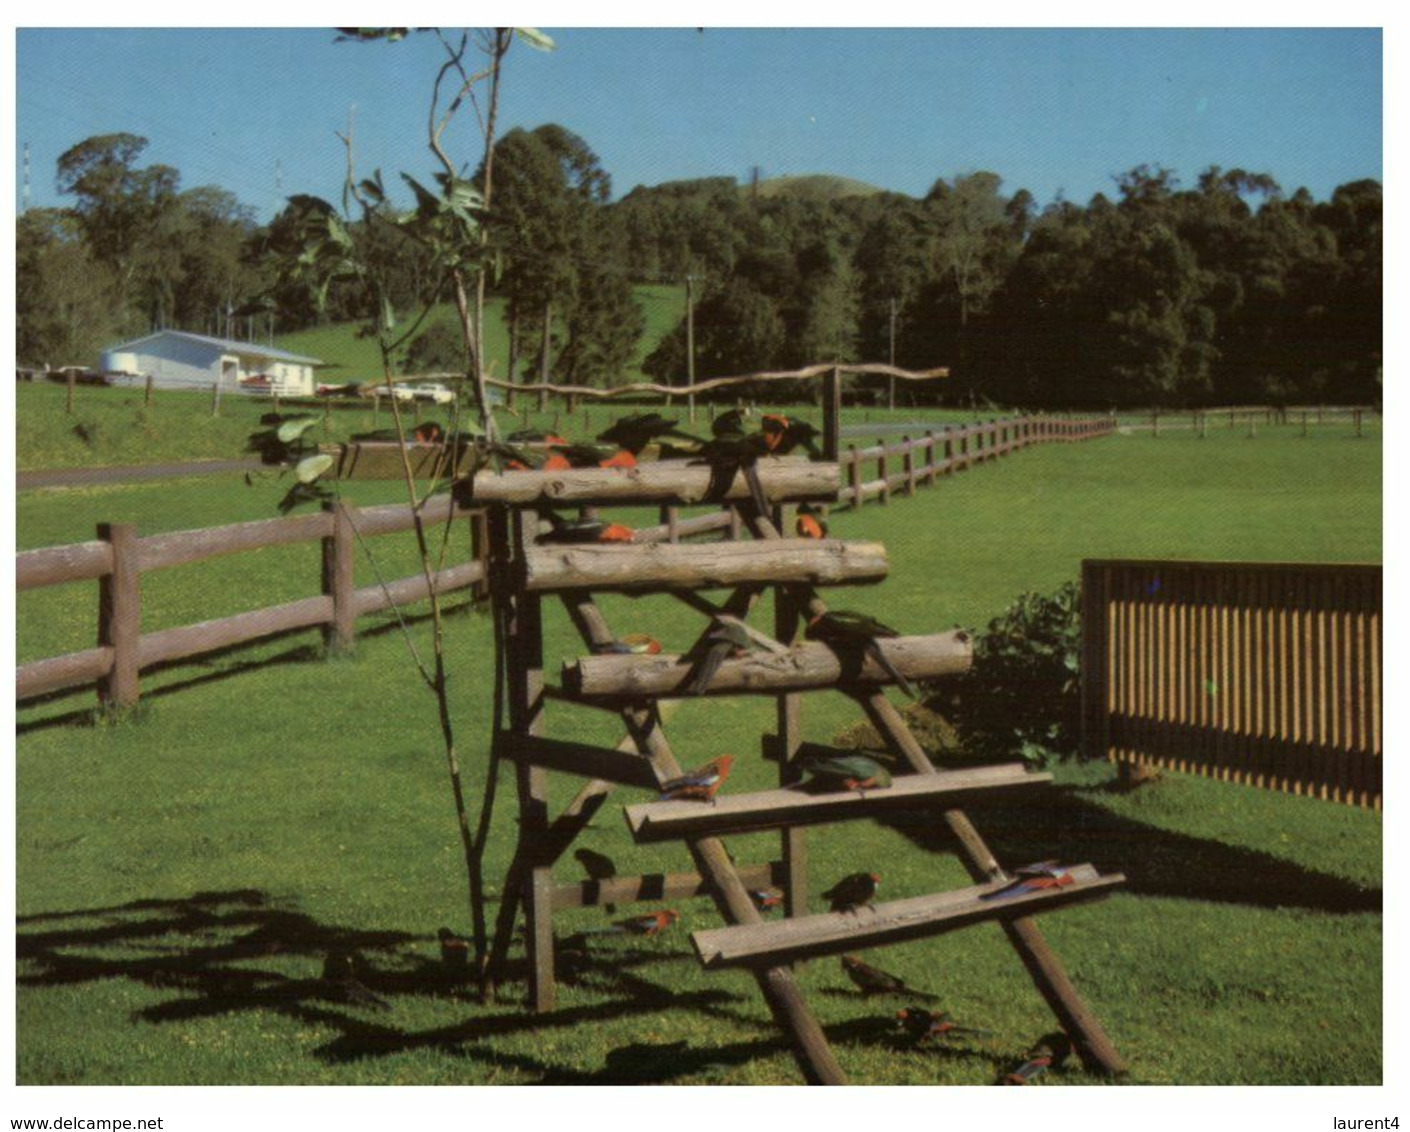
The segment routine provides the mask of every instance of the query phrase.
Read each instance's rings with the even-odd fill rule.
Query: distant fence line
[[[1382,693],[1381,566],[1366,565],[1226,563],[1149,560],[1090,560],[1083,562],[1083,745],[1087,756],[1105,758],[1132,769],[1159,767],[1379,809],[1382,801]]]
[[[1163,428],[1192,429],[1204,438],[1210,428],[1246,429],[1249,436],[1255,436],[1260,422],[1266,427],[1300,425],[1302,436],[1307,436],[1310,425],[1321,425],[1330,420],[1349,421],[1354,424],[1356,437],[1362,437],[1364,419],[1368,416],[1380,416],[1375,406],[1361,405],[1338,406],[1332,405],[1282,406],[1234,406],[1177,410],[1152,409],[1142,413],[1131,411],[1116,414],[1121,429],[1147,431],[1158,437]]]

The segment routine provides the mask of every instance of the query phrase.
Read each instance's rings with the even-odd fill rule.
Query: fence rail
[[[1088,756],[1109,758],[1128,768],[1160,767],[1380,809],[1382,796],[1382,685],[1381,566],[1090,560],[1083,563],[1083,743]]]
[[[132,525],[101,524],[98,540],[21,552],[16,557],[17,590],[90,580],[99,582],[98,647],[24,663],[16,669],[16,698],[21,701],[96,683],[103,703],[127,707],[139,701],[140,670],[296,631],[321,627],[330,646],[344,649],[353,643],[358,618],[429,597],[430,587],[420,573],[376,586],[353,588],[356,540],[412,529],[413,513],[407,504],[355,508],[343,504],[336,510],[139,537]],[[322,543],[322,587],[317,595],[197,623],[141,633],[141,574],[258,549],[314,541]],[[858,507],[872,498],[887,501],[895,490],[913,495],[918,485],[1035,443],[1088,439],[1111,431],[1109,418],[1084,420],[1028,417],[988,421],[861,449],[850,448],[840,459],[842,501]],[[673,542],[719,532],[738,538],[738,515],[728,508],[682,519],[679,505],[662,506],[659,525],[635,531],[637,543]],[[435,577],[438,594],[485,585],[488,576],[482,511],[471,510],[473,560],[443,570]],[[445,496],[424,506],[422,517],[430,526],[447,521],[455,504]],[[863,467],[875,460],[878,478],[862,482]]]

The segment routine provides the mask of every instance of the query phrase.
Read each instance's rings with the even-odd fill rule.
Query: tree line
[[[910,369],[949,365],[954,376],[917,394],[1021,406],[1107,407],[1265,402],[1380,402],[1382,187],[1372,179],[1343,184],[1324,202],[1300,188],[1288,195],[1270,174],[1209,168],[1186,188],[1171,169],[1142,166],[1117,176],[1113,194],[1040,206],[1026,189],[1007,194],[999,175],[983,171],[937,180],[922,199],[886,192],[834,195],[811,179],[794,191],[760,193],[724,176],[638,188],[613,201],[611,177],[585,139],[552,124],[507,132],[494,146],[493,293],[502,301],[512,378],[596,385],[622,382],[646,327],[634,284],[690,279],[696,379],[824,362],[889,361]],[[58,159],[57,186],[74,200],[68,208],[28,210],[19,220],[17,243],[19,360],[84,360],[118,337],[167,326],[245,337],[358,317],[336,280],[318,304],[302,289],[280,293],[261,253],[287,240],[300,218],[292,207],[264,226],[230,192],[208,186],[182,190],[178,170],[140,163],[146,139],[121,133],[85,140]],[[437,275],[424,247],[364,218],[347,225],[397,311],[411,312],[434,296]],[[458,366],[463,346],[449,329],[430,319],[401,359],[409,371]],[[642,364],[655,380],[680,384],[688,371],[685,312]],[[273,290],[268,311],[251,317],[246,299]]]

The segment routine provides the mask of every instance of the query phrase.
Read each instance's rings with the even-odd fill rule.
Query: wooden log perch
[[[711,802],[687,801],[661,801],[626,807],[626,821],[638,843],[693,836],[729,834],[861,818],[923,806],[958,806],[984,798],[1051,783],[1052,775],[1028,772],[1021,763],[898,777],[889,788],[812,793],[804,785],[741,795],[718,794]]]
[[[894,683],[890,675],[870,657],[841,657],[825,644],[805,641],[782,654],[755,651],[742,658],[724,661],[713,677],[705,694],[769,694],[835,686],[880,685]],[[677,655],[660,654],[656,656],[606,655],[581,658],[563,665],[562,682],[567,691],[578,697],[630,700],[679,694],[694,665]],[[877,642],[887,658],[904,676],[919,681],[966,672],[972,663],[972,643],[968,632],[953,631],[940,634],[887,639]]]
[[[1074,884],[1001,899],[981,899],[1005,887],[1002,881],[942,893],[899,900],[849,912],[818,914],[765,924],[729,927],[694,932],[691,936],[701,962],[706,968],[767,966],[932,936],[988,920],[1010,920],[1084,901],[1100,898],[1125,881],[1123,874],[1101,875],[1090,865],[1071,866]]]
[[[583,468],[541,471],[480,472],[475,476],[472,497],[475,504],[651,504],[667,503],[686,504],[750,498],[748,483],[740,473],[723,493],[714,491],[716,475],[709,466],[678,461],[640,464],[633,468]],[[837,499],[839,480],[838,464],[809,462],[806,458],[788,457],[760,459],[757,466],[764,495],[771,501],[831,501]]]
[[[524,583],[528,591],[680,589],[731,586],[748,583],[825,585],[876,582],[889,572],[885,548],[881,543],[799,539],[771,542],[728,542],[698,545],[659,543],[643,545],[618,544],[548,545],[527,549],[523,555]]]
[[[638,902],[666,902],[713,894],[715,888],[709,878],[697,872],[617,877],[555,885],[551,898],[552,910]],[[736,866],[736,872],[743,886],[753,888],[768,887],[781,882],[782,868],[776,864]]]

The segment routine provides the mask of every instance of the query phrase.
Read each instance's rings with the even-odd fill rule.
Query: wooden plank
[[[113,560],[111,545],[105,539],[30,550],[15,554],[15,582],[17,591],[65,583],[95,579],[111,572]]]
[[[305,515],[263,520],[147,536],[137,540],[140,569],[144,571],[170,567],[230,554],[330,537],[333,532],[333,518],[330,513],[317,512]]]
[[[997,881],[948,892],[893,901],[850,912],[818,914],[764,924],[697,931],[691,937],[701,964],[707,969],[767,966],[929,937],[986,921],[1023,919],[1037,913],[1105,897],[1126,879],[1120,874],[1101,876],[1089,865],[1077,865],[1071,868],[1074,884],[998,900],[981,898],[1002,889],[1008,881]]]
[[[523,556],[523,584],[529,593],[578,589],[618,591],[721,587],[752,583],[824,585],[869,583],[882,580],[888,573],[887,553],[883,544],[857,541],[788,539],[779,543],[747,542],[702,545],[668,544],[634,545],[630,544],[546,545],[525,549]]]
[[[425,575],[419,573],[388,582],[360,588],[353,592],[352,600],[357,616],[364,616],[379,612],[394,605],[404,606],[430,597]],[[438,594],[445,594],[473,587],[485,580],[486,572],[482,562],[472,561],[441,570],[433,576]]]
[[[355,598],[354,565],[355,537],[347,506],[339,502],[328,507],[333,517],[333,534],[322,541],[322,592],[332,600],[333,612],[324,632],[325,647],[336,652],[348,652],[354,647],[357,611]]]
[[[872,686],[894,683],[889,673],[870,657],[842,659],[826,644],[806,641],[781,654],[758,651],[721,663],[704,694],[767,694],[839,686]],[[674,654],[643,656],[610,654],[581,658],[563,665],[562,684],[570,694],[587,698],[605,697],[632,700],[678,694],[693,665]],[[905,677],[927,680],[966,671],[972,662],[972,641],[964,630],[932,635],[878,640],[880,651]]]
[[[813,793],[797,786],[739,795],[718,794],[712,802],[684,801],[661,801],[629,806],[624,810],[628,826],[637,842],[659,841],[693,836],[714,836],[863,818],[943,803],[954,806],[1050,784],[1052,775],[1028,772],[1022,763],[896,777],[889,788],[860,791]]]

